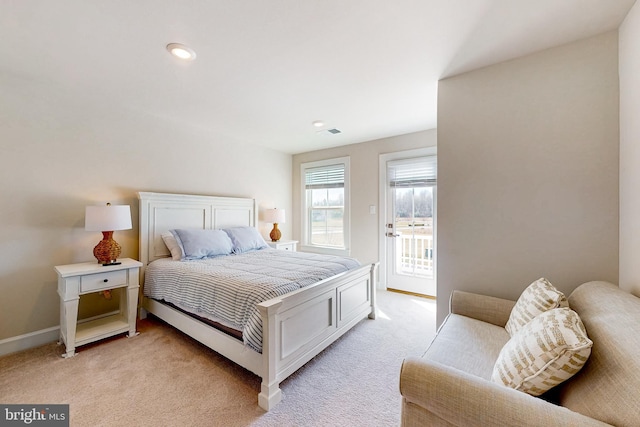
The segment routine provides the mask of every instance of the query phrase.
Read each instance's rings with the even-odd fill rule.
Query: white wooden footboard
[[[375,275],[378,263],[376,263],[320,282],[310,288],[304,288],[292,293],[258,304],[263,322],[263,367],[261,391],[258,397],[259,406],[268,411],[281,400],[281,392],[278,384],[306,363],[341,336],[363,318],[375,318]]]

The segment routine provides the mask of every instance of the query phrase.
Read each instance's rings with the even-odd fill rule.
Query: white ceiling
[[[85,101],[207,129],[213,137],[228,137],[292,154],[435,128],[437,85],[439,79],[617,28],[636,0],[181,0],[0,0],[0,84],[3,74],[45,84]],[[169,55],[164,47],[171,42],[185,43],[197,52],[197,60],[185,64]],[[320,131],[311,124],[315,119],[327,123],[323,129],[338,128],[343,132],[337,136]]]

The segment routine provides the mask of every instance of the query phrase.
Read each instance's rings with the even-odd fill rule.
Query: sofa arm
[[[537,427],[544,425],[585,427],[590,426],[607,426],[609,425],[546,401],[447,366],[425,359],[411,357],[404,360],[400,375],[400,391],[403,397],[403,406],[410,403],[420,406],[433,415],[454,426],[504,426]],[[411,420],[405,420],[403,407],[403,425],[411,425]]]
[[[479,320],[499,326],[504,327],[508,320],[512,309],[515,304],[515,301],[456,290],[451,293],[450,304],[450,312]]]

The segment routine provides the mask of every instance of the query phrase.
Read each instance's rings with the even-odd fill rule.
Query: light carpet
[[[400,422],[399,374],[402,361],[406,356],[423,354],[435,333],[435,301],[386,291],[378,291],[378,316],[376,320],[364,320],[282,383],[283,401],[268,413],[256,406],[261,379],[155,318],[138,321],[139,335],[130,339],[122,336],[81,347],[74,358],[61,359],[63,348],[55,343],[0,358],[0,403],[69,404],[71,426],[347,426],[397,426]]]

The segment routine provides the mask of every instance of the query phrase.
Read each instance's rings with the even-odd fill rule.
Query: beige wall
[[[454,288],[515,299],[530,282],[544,275],[566,293],[583,282],[591,280],[618,281],[618,101],[617,32],[609,33],[440,81],[438,93],[438,321],[442,321],[448,310],[447,297]]]
[[[640,296],[640,76],[640,3],[636,3],[627,16],[619,31],[620,116],[620,272],[620,287],[635,294]]]
[[[424,131],[362,143],[294,155],[292,168],[293,176],[293,208],[295,217],[293,223],[293,235],[295,239],[300,240],[300,215],[302,211],[301,200],[300,167],[302,163],[346,156],[350,156],[351,199],[351,256],[356,258],[363,263],[375,262],[379,260],[378,248],[380,231],[378,220],[380,211],[378,181],[379,155],[388,153],[432,146],[436,146],[436,134],[435,130]],[[369,213],[369,208],[372,204],[377,207],[375,216]]]
[[[56,326],[59,322],[59,300],[56,293],[57,277],[53,269],[54,265],[93,260],[92,249],[101,237],[100,233],[84,231],[84,210],[86,205],[107,202],[132,205],[133,230],[117,231],[114,236],[123,248],[122,256],[136,258],[138,254],[138,226],[137,191],[153,191],[255,197],[263,208],[275,206],[291,209],[291,155],[245,145],[228,137],[212,135],[184,124],[133,112],[100,107],[55,91],[46,85],[0,74],[0,180],[0,340]],[[81,304],[81,311],[87,315],[110,306],[101,298],[86,298]],[[283,224],[283,232],[290,235],[290,224]]]

